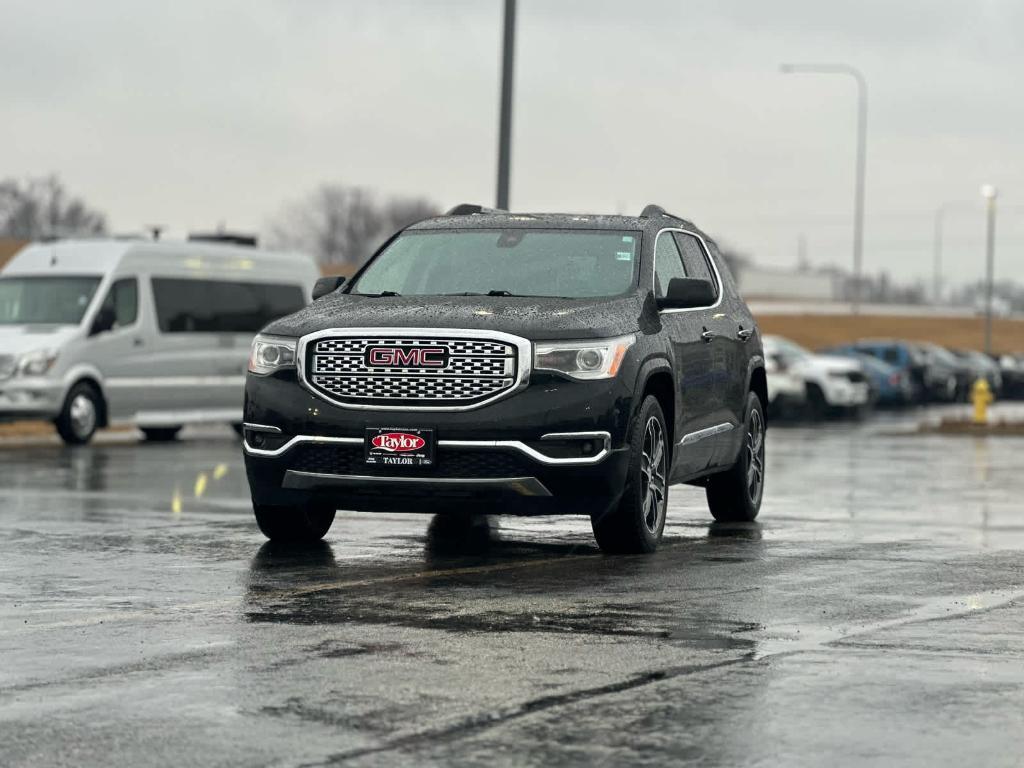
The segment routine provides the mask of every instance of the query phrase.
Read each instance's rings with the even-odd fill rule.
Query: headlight
[[[283,368],[294,367],[296,362],[296,350],[297,340],[292,338],[264,335],[257,335],[254,339],[252,344],[248,367],[249,372],[260,375],[266,375]]]
[[[46,374],[52,367],[57,359],[57,355],[56,351],[48,350],[29,353],[20,358],[18,366],[18,370],[21,375],[30,376],[41,376]]]
[[[612,378],[616,376],[626,352],[637,341],[634,334],[609,339],[580,341],[539,342],[535,345],[534,369],[556,371],[576,379],[587,380]]]

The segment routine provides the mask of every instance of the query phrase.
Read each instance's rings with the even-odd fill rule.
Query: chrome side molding
[[[677,445],[682,446],[690,445],[706,438],[727,432],[735,428],[735,425],[731,423],[723,423],[684,435]]]

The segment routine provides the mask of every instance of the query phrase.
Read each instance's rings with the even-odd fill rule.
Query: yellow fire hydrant
[[[988,408],[994,399],[992,392],[987,381],[983,378],[978,378],[972,386],[970,398],[974,408],[973,415],[973,424],[984,425],[988,423]]]

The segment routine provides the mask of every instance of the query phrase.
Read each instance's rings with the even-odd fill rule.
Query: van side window
[[[114,315],[114,329],[122,328],[134,325],[138,317],[138,287],[137,278],[117,279],[112,285],[105,298],[102,309],[112,311]]]
[[[683,264],[680,253],[670,232],[664,232],[657,239],[655,258],[655,298],[663,298],[666,294],[670,280],[676,278],[684,278],[688,276]]]
[[[152,283],[158,326],[162,333],[216,332],[225,333],[254,333],[273,320],[296,311],[305,306],[303,288],[298,285],[287,285],[153,277]]]
[[[714,286],[716,299],[717,299],[719,287],[713,273],[706,253],[697,238],[691,235],[682,233],[674,233],[678,245],[681,250],[686,271],[690,277],[706,280]]]

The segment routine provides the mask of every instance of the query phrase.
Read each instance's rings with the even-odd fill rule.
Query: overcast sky
[[[520,0],[511,200],[513,209],[634,212],[654,200],[767,265],[795,265],[798,239],[804,233],[812,263],[850,261],[854,154],[855,86],[849,77],[778,74],[782,61],[845,61],[861,68],[870,85],[865,267],[930,280],[934,209],[945,201],[961,201],[947,212],[945,259],[951,279],[980,278],[984,231],[979,186],[988,181],[1002,190],[997,273],[1024,280],[1024,3],[1020,0],[588,0]],[[281,207],[325,181],[368,186],[385,193],[427,196],[445,207],[460,201],[494,202],[501,0],[291,0],[178,0],[174,2],[0,0],[0,177],[58,173],[74,191],[108,214],[116,231],[162,222],[178,234],[224,222],[231,228],[262,230]]]

